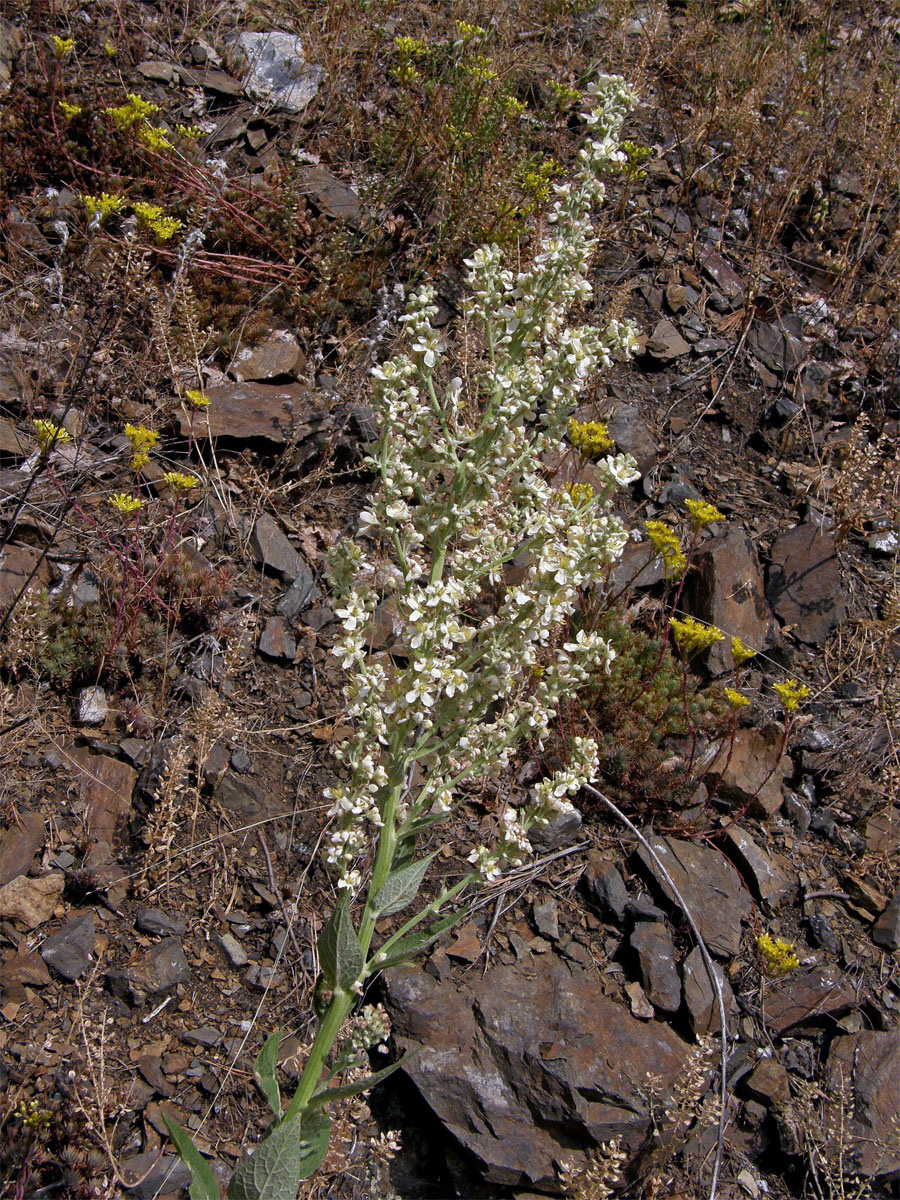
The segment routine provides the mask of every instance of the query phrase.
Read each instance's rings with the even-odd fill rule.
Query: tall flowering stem
[[[446,341],[435,327],[435,290],[423,286],[408,304],[403,349],[373,371],[380,435],[368,464],[380,480],[361,515],[359,534],[336,545],[328,562],[342,631],[334,649],[346,672],[345,699],[354,734],[335,748],[343,779],[328,790],[333,826],[326,852],[339,899],[319,938],[321,1024],[298,1087],[281,1122],[299,1120],[301,1131],[325,1100],[320,1076],[367,976],[426,947],[454,919],[453,908],[467,888],[497,879],[505,867],[520,865],[532,854],[528,831],[571,809],[571,799],[597,772],[598,748],[590,738],[573,738],[569,764],[538,783],[528,806],[497,812],[495,838],[468,851],[470,869],[427,901],[415,899],[434,855],[420,855],[417,844],[459,804],[465,782],[502,774],[523,742],[540,749],[549,737],[559,701],[611,663],[616,651],[601,635],[583,630],[570,641],[565,636],[583,589],[623,553],[628,532],[609,509],[616,490],[639,477],[633,458],[611,454],[598,462],[593,496],[554,485],[541,465],[558,455],[573,409],[596,374],[636,347],[636,329],[626,321],[612,321],[606,329],[570,324],[571,313],[593,297],[587,276],[593,252],[592,213],[605,194],[602,177],[624,161],[616,139],[634,96],[619,77],[603,77],[592,87],[586,120],[590,133],[574,181],[557,187],[541,246],[529,270],[516,273],[504,266],[499,247],[482,246],[467,261],[469,294],[464,313],[469,360],[477,360],[464,379],[452,373]],[[373,654],[368,632],[380,606],[389,603],[404,624],[404,655]],[[379,918],[412,909],[397,932],[373,945]],[[505,570],[514,558],[527,564],[509,584]]]
[[[478,366],[465,381],[446,368],[447,345],[432,322],[437,313],[432,287],[422,287],[407,306],[405,348],[373,371],[381,437],[368,463],[381,479],[360,517],[360,538],[341,542],[331,554],[331,576],[343,630],[335,649],[348,675],[344,698],[356,732],[335,749],[347,779],[329,790],[335,827],[327,851],[339,891],[362,903],[356,934],[369,972],[390,958],[397,934],[373,952],[372,938],[381,907],[377,897],[393,875],[415,863],[415,840],[451,812],[466,780],[501,774],[524,739],[541,748],[561,699],[611,662],[615,650],[599,635],[581,632],[574,641],[559,643],[582,589],[622,553],[628,535],[609,509],[615,490],[639,477],[632,458],[610,455],[599,462],[600,490],[588,503],[546,480],[540,464],[563,443],[572,410],[599,370],[634,350],[637,332],[628,322],[614,321],[604,330],[568,324],[573,308],[591,299],[592,211],[604,196],[603,174],[620,166],[617,135],[633,96],[620,79],[606,77],[595,85],[586,119],[591,132],[576,180],[557,188],[545,238],[529,271],[517,273],[505,268],[497,246],[483,246],[467,261],[470,296],[464,307],[469,343],[483,346]],[[472,848],[466,885],[495,880],[506,865],[520,865],[531,852],[527,830],[570,808],[570,799],[597,770],[597,746],[589,739],[574,739],[570,764],[538,785],[532,805],[499,814],[496,843]],[[379,606],[389,600],[405,625],[405,662],[368,652],[367,630]],[[442,892],[404,927],[403,937],[447,906],[450,894]],[[504,568],[524,551],[529,563],[521,582],[506,587]],[[471,615],[489,590],[500,598],[486,616]],[[422,782],[411,787],[415,767]]]

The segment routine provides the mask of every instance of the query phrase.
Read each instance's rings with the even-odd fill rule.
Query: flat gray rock
[[[660,859],[684,899],[711,953],[721,957],[730,957],[739,953],[742,921],[748,918],[751,910],[751,900],[736,870],[719,851],[709,846],[669,837],[663,838],[651,834],[646,839]],[[677,903],[656,864],[642,846],[638,846],[637,855],[643,867],[670,901]]]
[[[667,1013],[677,1012],[681,1005],[681,980],[676,966],[677,958],[674,942],[667,928],[659,921],[638,921],[630,936],[630,945],[638,959],[643,988],[648,999],[655,1008]]]
[[[772,607],[779,619],[791,626],[794,636],[807,644],[817,645],[824,641],[831,630],[845,619],[845,602],[833,535],[813,523],[805,523],[791,528],[777,537],[772,545],[767,592]]]
[[[897,1175],[900,1170],[900,1145],[897,1138],[898,1108],[898,1081],[900,1077],[900,1039],[894,1030],[882,1032],[868,1031],[835,1038],[830,1049],[826,1070],[827,1117],[831,1118],[835,1127],[845,1131],[848,1144],[843,1148],[849,1169],[867,1178]]]
[[[143,954],[130,967],[111,971],[107,976],[107,985],[114,994],[136,1006],[163,996],[180,984],[188,983],[192,975],[180,939],[172,937],[165,939]]]
[[[693,1032],[698,1039],[719,1031],[721,1023],[718,999],[698,945],[687,956],[682,966],[685,1003]],[[726,1016],[726,1026],[737,1009],[736,1002],[729,982],[721,966],[714,962],[713,970],[722,993]]]
[[[299,573],[303,564],[302,559],[275,520],[268,513],[263,513],[255,522],[250,540],[250,549],[256,563],[262,568],[280,574],[284,580],[293,580]]]
[[[95,919],[92,911],[82,916],[70,920],[52,937],[46,940],[40,950],[43,961],[65,979],[72,982],[80,978],[91,964],[95,945]]]
[[[325,73],[322,67],[305,61],[302,40],[299,36],[280,31],[253,32],[245,31],[226,39],[246,56],[248,73],[244,80],[244,90],[249,97],[259,102],[290,113],[301,113],[316,95]]]

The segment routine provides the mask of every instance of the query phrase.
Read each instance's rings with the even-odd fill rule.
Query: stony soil
[[[166,1145],[164,1113],[184,1122],[224,1176],[264,1126],[251,1063],[268,1032],[282,1028],[284,1083],[296,1078],[314,1029],[315,937],[332,899],[320,856],[333,742],[346,736],[323,552],[353,530],[368,481],[358,464],[378,425],[366,401],[366,372],[397,332],[390,295],[292,321],[262,307],[251,331],[200,355],[209,408],[194,414],[174,401],[189,360],[116,375],[94,336],[113,322],[99,248],[86,253],[81,307],[54,302],[40,278],[59,268],[59,225],[85,223],[74,195],[8,169],[17,190],[0,202],[5,292],[0,344],[0,603],[4,624],[0,873],[0,1196],[186,1196],[185,1172]],[[643,180],[612,187],[595,269],[598,297],[609,297],[645,331],[643,353],[605,378],[584,417],[602,417],[643,474],[620,508],[633,529],[649,518],[683,522],[685,498],[709,499],[727,518],[703,536],[680,606],[759,650],[743,680],[753,700],[729,749],[700,746],[689,788],[667,784],[656,757],[598,783],[642,831],[669,871],[715,960],[727,1004],[728,1078],[719,1197],[897,1195],[900,966],[898,756],[897,298],[883,275],[896,214],[874,206],[869,223],[882,229],[847,295],[830,265],[863,184],[853,172],[827,175],[828,220],[816,224],[799,196],[786,241],[759,244],[752,179],[736,194],[717,165],[724,136],[709,132],[711,166],[689,177],[661,101],[671,83],[644,57],[645,98],[628,135],[654,149]],[[391,1052],[421,1048],[393,1082],[337,1113],[334,1145],[308,1196],[525,1196],[562,1193],[562,1164],[573,1164],[568,1195],[591,1196],[586,1154],[620,1137],[627,1165],[615,1186],[631,1196],[706,1196],[716,1148],[717,1016],[709,978],[682,909],[645,846],[587,794],[578,801],[581,819],[548,831],[529,867],[479,898],[426,959],[371,983],[395,1024]],[[61,681],[33,668],[41,596],[59,596],[84,623],[97,619],[115,581],[103,545],[107,495],[128,484],[123,421],[154,421],[170,467],[202,469],[211,486],[181,509],[179,572],[164,594],[183,619],[97,683],[73,670]],[[208,146],[252,189],[289,157],[306,101],[267,94],[225,46],[248,22],[236,8],[181,37],[179,58],[166,53],[154,9],[129,8],[130,52],[119,60],[125,89],[153,97],[172,126],[191,108],[215,119]],[[328,157],[304,164],[298,218],[308,230],[358,230],[376,221],[351,168]],[[663,596],[662,570],[640,542],[614,577],[636,622],[649,620]],[[9,100],[25,95],[36,11],[3,16],[0,58]],[[469,796],[437,861],[450,874],[498,805],[489,790]],[[52,472],[38,471],[30,422],[62,399],[73,443],[55,447]],[[683,31],[684,12],[643,9],[622,28],[635,63],[652,15],[659,54]],[[801,965],[781,975],[765,970],[756,939],[763,933],[792,942]],[[812,694],[787,731],[770,684],[790,674]],[[459,296],[459,258],[435,269],[451,335]],[[723,642],[696,670],[703,683],[729,683],[733,664]],[[403,627],[383,612],[372,649],[402,655]],[[850,8],[834,14],[836,39],[877,36]],[[522,796],[544,766],[524,751],[508,786]],[[137,364],[148,325],[117,330]],[[612,35],[604,11],[573,19],[598,37]],[[399,1129],[401,1150],[391,1162],[376,1138]],[[586,701],[565,715],[568,722],[602,720]],[[30,1133],[21,1107],[35,1101],[44,1118]],[[688,739],[671,736],[661,750],[685,759]],[[150,466],[147,485],[166,498],[161,467]]]

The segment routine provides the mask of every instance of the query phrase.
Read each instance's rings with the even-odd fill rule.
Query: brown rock
[[[737,730],[732,741],[723,746],[709,768],[709,775],[715,780],[718,794],[740,806],[749,803],[751,813],[770,816],[780,809],[783,801],[781,785],[793,769],[789,756],[783,750],[783,729],[775,723],[770,723],[760,730],[752,728]]]
[[[6,613],[12,604],[17,602],[20,592],[36,590],[47,585],[50,578],[49,568],[42,552],[32,546],[20,545],[9,545],[0,554],[0,615]]]
[[[282,376],[289,376],[302,367],[304,359],[298,343],[288,334],[242,350],[229,366],[229,373],[239,382],[252,382],[272,380]]]
[[[274,384],[236,382],[206,389],[210,404],[206,409],[190,413],[180,409],[178,417],[181,436],[188,436],[193,421],[193,437],[203,440],[211,437],[242,441],[263,441],[277,445],[284,445],[295,438],[301,440],[322,429],[330,421],[328,416],[310,393],[299,384]]]
[[[900,1171],[900,1146],[896,1134],[898,1119],[898,1081],[900,1077],[900,1039],[895,1031],[882,1032],[864,1031],[853,1035],[835,1037],[830,1049],[826,1071],[826,1088],[829,1101],[825,1115],[836,1130],[841,1129],[848,1139],[847,1156],[849,1169],[866,1177],[896,1176]]]
[[[777,616],[792,628],[794,635],[803,642],[818,645],[825,639],[832,628],[845,619],[845,605],[833,535],[822,530],[812,522],[788,530],[776,539],[772,547],[767,592],[769,600]]]
[[[803,358],[803,341],[780,322],[771,323],[755,323],[751,329],[747,340],[748,350],[779,375],[791,374],[799,365]]]
[[[295,660],[297,648],[296,639],[290,631],[283,618],[276,616],[267,619],[266,624],[260,638],[259,645],[260,652],[268,657],[278,659],[284,659],[291,661]]]
[[[671,1013],[677,1012],[681,1004],[681,982],[676,965],[677,957],[671,934],[662,922],[650,921],[638,921],[630,936],[630,946],[638,958],[643,987],[650,1002],[661,1011]]]
[[[0,917],[18,922],[28,930],[34,929],[51,918],[64,889],[64,877],[62,872],[51,872],[36,878],[20,875],[0,889]]]
[[[712,847],[674,838],[649,835],[646,840],[659,857],[680,892],[712,954],[727,957],[737,954],[740,948],[742,921],[750,915],[751,901],[736,870],[720,852]],[[642,846],[637,851],[640,862],[671,902],[676,903],[669,887],[656,864]]]
[[[646,350],[649,355],[661,362],[669,362],[690,352],[690,345],[681,335],[674,323],[667,319],[663,319],[658,322],[646,344]]]
[[[766,1025],[773,1034],[779,1035],[796,1025],[817,1021],[826,1016],[836,1016],[856,1006],[857,997],[850,980],[832,965],[794,971],[772,982],[766,995],[764,1013]]]
[[[352,225],[359,225],[361,221],[361,209],[358,195],[353,189],[344,184],[323,167],[317,166],[303,167],[297,174],[301,190],[313,200],[314,204],[329,216],[341,219]]]
[[[5,418],[0,418],[0,452],[14,457],[24,457],[30,454],[34,448],[34,437],[29,437],[17,427],[15,423]]]
[[[685,1002],[694,1035],[699,1039],[719,1031],[721,1022],[717,996],[709,977],[700,948],[695,946],[683,963],[683,977]],[[737,1007],[732,989],[724,972],[718,963],[713,963],[713,968],[722,993],[727,1025],[732,1015],[736,1013]]]
[[[744,1086],[749,1095],[770,1107],[779,1107],[790,1101],[790,1089],[788,1075],[783,1065],[774,1058],[762,1058],[747,1080]]]
[[[35,855],[43,843],[44,835],[44,824],[42,818],[36,813],[28,811],[21,811],[14,817],[10,826],[4,833],[0,849],[0,887],[4,886],[18,876],[27,873]]]
[[[131,808],[132,796],[137,776],[133,768],[125,763],[102,754],[93,754],[86,748],[78,748],[69,752],[69,758],[82,798],[86,802],[85,823],[89,834],[97,841],[105,841],[112,844],[117,833],[122,827]]]
[[[573,1144],[590,1148],[621,1134],[627,1150],[636,1152],[650,1126],[645,1083],[648,1072],[661,1077],[666,1088],[676,1079],[686,1059],[687,1046],[660,1022],[638,1020],[604,994],[600,980],[592,973],[569,968],[552,954],[494,969],[467,989],[454,981],[443,985],[418,967],[405,967],[386,973],[387,997],[395,1039],[402,1048],[422,1047],[403,1069],[446,1129],[477,1158],[488,1182],[501,1185],[556,1188],[556,1163]]]
[[[731,637],[737,635],[748,649],[764,650],[771,644],[776,626],[765,599],[762,575],[753,544],[742,528],[731,526],[701,545],[695,558],[696,570],[689,574],[684,594],[685,607],[691,614],[723,631],[727,636],[723,641],[715,643],[708,652],[707,665],[712,674],[718,676],[734,668],[731,651]]]
[[[742,280],[727,261],[717,252],[713,250],[708,250],[701,255],[700,262],[701,268],[706,275],[713,280],[720,292],[729,300],[735,300],[743,296],[744,288]]]
[[[51,977],[46,965],[37,952],[20,952],[7,956],[3,963],[2,978],[3,986],[7,987],[13,984],[37,987],[43,987],[51,982]]]
[[[746,830],[733,824],[726,831],[726,848],[756,895],[762,901],[773,906],[785,899],[798,884],[798,877],[785,860],[774,854],[770,854],[757,844]]]
[[[257,564],[262,568],[278,573],[286,580],[293,580],[298,574],[303,566],[303,561],[275,520],[268,513],[263,513],[254,524],[250,540],[250,549]]]

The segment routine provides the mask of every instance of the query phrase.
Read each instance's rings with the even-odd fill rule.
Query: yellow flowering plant
[[[110,506],[123,516],[127,516],[137,511],[142,507],[142,503],[141,499],[135,496],[124,493],[115,493],[107,499]]]
[[[210,400],[208,396],[200,390],[196,389],[187,389],[184,394],[185,400],[190,408],[196,410],[206,409],[210,405]]]
[[[68,431],[62,426],[51,420],[36,417],[32,422],[38,442],[39,449],[42,454],[47,454],[54,446],[70,442],[73,440]]]
[[[72,38],[64,38],[54,34],[50,36],[50,41],[53,47],[55,56],[60,60],[68,56],[75,49],[75,40]]]
[[[586,457],[592,457],[596,455],[603,454],[614,448],[615,443],[609,435],[607,423],[600,421],[581,422],[572,417],[568,423],[568,438],[573,447]]]
[[[810,689],[805,685],[800,685],[796,679],[790,678],[783,682],[773,684],[773,688],[779,697],[786,715],[790,715],[798,710],[800,702],[809,697]]]
[[[675,641],[679,648],[686,657],[701,653],[717,642],[724,640],[724,634],[713,626],[705,624],[692,617],[688,616],[683,619],[671,617],[669,623]]]
[[[776,976],[790,972],[800,966],[800,961],[792,944],[781,939],[774,938],[766,932],[757,936],[756,943],[764,965],[769,974]]]
[[[714,523],[725,519],[723,514],[714,506],[702,500],[687,499],[684,504],[688,511],[693,529],[698,531],[709,526]]]
[[[670,579],[681,577],[687,566],[687,558],[675,531],[663,522],[655,520],[648,520],[643,524],[655,553],[662,560],[666,575]]]

